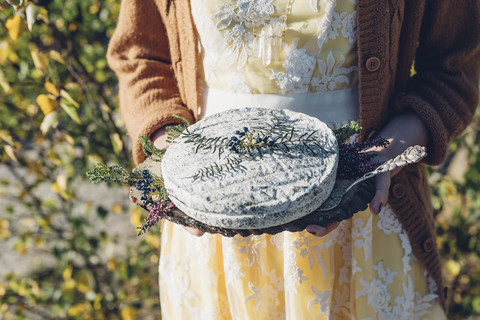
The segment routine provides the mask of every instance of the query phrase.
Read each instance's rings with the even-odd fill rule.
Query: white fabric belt
[[[236,93],[208,88],[206,88],[204,94],[204,108],[202,117],[208,116],[216,113],[232,109],[247,107],[259,107],[275,109],[288,109],[294,111],[303,113],[320,119],[328,125],[335,125],[359,118],[359,109],[358,88],[353,88],[324,92],[293,94],[252,94]]]

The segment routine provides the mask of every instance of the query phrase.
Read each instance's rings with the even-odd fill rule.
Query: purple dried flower
[[[157,224],[160,220],[170,213],[174,206],[173,202],[162,200],[158,202],[155,202],[150,209],[149,215],[145,220],[145,224],[137,228],[139,229],[138,234],[142,234],[148,231],[152,227]]]
[[[382,138],[375,138],[367,141],[348,143],[340,145],[339,150],[338,178],[343,179],[356,179],[373,170],[382,163],[377,162],[371,162],[374,155],[363,152],[362,151],[372,147],[385,147],[388,145],[388,141]]]

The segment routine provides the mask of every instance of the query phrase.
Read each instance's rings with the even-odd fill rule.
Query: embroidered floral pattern
[[[309,301],[307,307],[310,308],[315,304],[319,304],[320,308],[320,314],[329,316],[330,312],[330,305],[329,301],[331,298],[331,290],[327,290],[323,291],[317,289],[312,285],[311,289],[315,296],[314,298]]]
[[[363,319],[373,318],[386,319],[431,319],[432,309],[439,308],[435,285],[425,272],[422,278],[418,278],[420,264],[413,257],[408,237],[402,240],[403,229],[397,234],[397,219],[388,206],[375,218],[368,212],[357,213],[352,221],[343,221],[336,230],[324,238],[316,238],[305,232],[297,233],[284,232],[273,236],[264,235],[258,236],[225,238],[207,234],[200,238],[191,236],[177,226],[166,223],[162,235],[162,254],[160,267],[162,310],[176,314],[179,308],[193,317],[216,318],[252,318],[281,319],[286,318],[287,305],[294,303],[293,309],[305,311],[304,318],[315,318],[320,314],[332,319],[350,318]],[[371,234],[378,240],[391,243],[387,250],[397,252],[402,263],[384,259],[384,252],[372,251]],[[183,242],[178,243],[172,239],[177,232],[186,233]],[[200,304],[204,297],[209,297],[210,306]],[[354,281],[359,284],[355,292],[350,292]],[[360,310],[352,308],[353,304],[365,306]],[[419,286],[426,289],[417,289],[415,283],[425,281]],[[219,247],[223,248],[221,257],[216,253]],[[365,261],[365,251],[369,253]],[[392,288],[402,288],[400,292]]]
[[[325,43],[329,40],[333,40],[339,36],[338,29],[341,25],[341,22],[336,19],[335,18],[334,14],[336,6],[336,1],[327,1],[327,5],[325,11],[325,16],[317,23],[318,29],[317,31],[318,35],[317,39],[317,43],[319,50],[323,50],[322,49]]]
[[[356,66],[353,66],[348,68],[342,67],[345,62],[345,58],[342,54],[336,62],[332,52],[330,52],[325,63],[323,60],[318,60],[318,68],[321,74],[321,77],[314,77],[311,82],[311,85],[316,88],[317,91],[325,92],[328,91],[335,90],[340,83],[349,83],[349,78],[346,76],[358,69]]]
[[[271,19],[270,15],[274,13],[274,7],[271,0],[238,0],[237,5],[221,4],[217,5],[218,12],[212,15],[211,18],[217,21],[216,26],[218,30],[223,31],[224,38],[229,43],[222,55],[229,60],[230,65],[236,63],[239,70],[245,66],[248,56],[254,56],[254,36],[252,32],[247,30],[246,28],[260,27],[264,25]],[[233,27],[229,27],[233,24]]]
[[[274,8],[273,3],[272,5],[273,0],[258,0],[254,1],[248,0],[239,0],[237,5],[239,9],[238,14],[238,21],[244,22],[247,27],[253,27],[251,26],[259,27],[266,24],[266,20],[270,20],[270,15],[274,13]]]
[[[390,317],[387,317],[389,312],[391,313],[389,302],[391,297],[388,290],[388,285],[394,282],[393,277],[398,273],[393,271],[388,268],[384,269],[382,261],[377,264],[373,265],[373,269],[377,272],[378,278],[374,278],[371,282],[368,282],[361,277],[360,282],[364,288],[356,293],[355,297],[357,298],[363,295],[369,296],[367,300],[369,305],[373,306],[373,308],[380,318],[385,319],[390,319]]]
[[[339,84],[349,85],[349,76],[358,69],[353,66],[343,66],[346,58],[342,55],[336,62],[333,56],[333,52],[329,53],[326,61],[316,58],[316,54],[322,51],[323,46],[329,41],[342,37],[352,44],[356,42],[356,11],[350,12],[336,12],[337,2],[332,0],[322,0],[326,5],[316,32],[318,36],[317,41],[318,48],[309,51],[299,46],[299,38],[294,38],[290,44],[284,43],[285,57],[282,66],[284,70],[273,67],[269,78],[275,82],[282,93],[304,93],[312,91],[326,91],[337,90]],[[222,48],[218,48],[218,41],[214,42],[217,46],[217,55],[205,55],[204,63],[208,72],[207,76],[211,77],[212,66],[217,64],[219,60],[226,59],[229,65],[236,65],[237,70],[244,70],[250,56],[256,58],[257,52],[253,31],[255,27],[258,36],[263,28],[268,28],[287,30],[286,15],[272,16],[276,13],[273,0],[237,0],[236,4],[219,3],[216,7],[216,12],[211,15],[210,21],[214,22],[217,33],[221,34],[225,43]],[[319,12],[319,0],[309,0],[313,12]],[[317,59],[320,76],[312,77],[317,64]],[[205,15],[197,15],[198,20],[205,20]],[[248,92],[243,85],[241,91],[233,91],[244,93]],[[210,29],[202,32],[212,34],[213,30]],[[236,90],[236,86],[228,88]]]
[[[315,66],[315,58],[307,54],[305,49],[297,49],[299,38],[295,38],[293,41],[291,46],[286,49],[287,54],[283,66],[286,71],[284,72],[280,72],[275,69],[271,69],[273,73],[270,79],[275,79],[278,85],[281,89],[283,93],[306,93],[309,89],[309,85]]]
[[[256,287],[252,282],[248,282],[248,286],[252,293],[246,297],[245,302],[251,301],[255,301],[255,310],[265,310],[264,315],[266,319],[284,319],[285,315],[283,311],[279,311],[278,305],[280,304],[280,296],[283,295],[283,282],[281,277],[277,277],[274,270],[270,270],[272,271],[267,274],[268,284],[264,285],[260,287]]]

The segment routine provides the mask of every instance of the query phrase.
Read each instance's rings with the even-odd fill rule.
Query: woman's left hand
[[[373,160],[382,163],[389,159],[392,159],[403,152],[407,147],[416,145],[427,146],[429,136],[426,127],[417,115],[413,113],[406,113],[393,118],[379,134],[378,136],[388,140],[390,143],[386,148],[382,149],[377,148],[366,150],[366,152],[374,151],[378,154]],[[392,177],[402,169],[393,170],[395,171],[380,174],[375,177],[376,192],[369,205],[370,210],[372,214],[378,215],[383,207],[387,204],[390,185]],[[316,225],[311,225],[307,226],[306,230],[313,235],[321,237],[326,235],[335,229],[341,222],[333,222],[324,227]]]

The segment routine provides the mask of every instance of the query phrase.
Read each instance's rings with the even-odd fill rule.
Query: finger
[[[375,179],[376,187],[376,192],[370,204],[370,210],[373,214],[378,215],[381,210],[388,202],[388,197],[389,189],[391,181],[389,173],[383,173],[375,177],[377,178]]]
[[[131,202],[135,204],[137,202],[137,198],[133,197],[135,196],[130,195],[129,198]]]
[[[340,223],[341,222],[333,222],[327,225],[328,226],[323,227],[316,225],[310,225],[306,227],[306,231],[316,236],[321,237],[325,236],[326,235],[332,231],[337,228]]]
[[[195,236],[199,237],[203,236],[204,232],[196,228],[189,226],[183,226],[184,229],[191,234]]]

